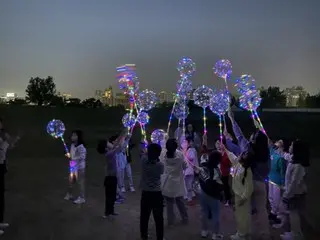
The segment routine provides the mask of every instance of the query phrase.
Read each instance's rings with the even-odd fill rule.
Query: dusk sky
[[[178,75],[175,64],[183,56],[189,56],[196,62],[197,71],[193,79],[194,87],[204,84],[221,88],[222,81],[213,75],[212,67],[219,58],[227,58],[232,62],[234,71],[233,78],[243,73],[250,73],[256,80],[259,86],[276,85],[282,87],[289,87],[295,85],[303,85],[308,91],[315,93],[320,90],[320,79],[319,75],[320,65],[320,0],[314,0],[140,0],[0,0],[0,94],[16,92],[23,97],[30,77],[45,77],[49,75],[54,77],[58,91],[82,98],[94,96],[94,91],[98,89],[102,90],[111,85],[118,91],[117,83],[115,78],[117,66],[128,63],[136,64],[141,87],[155,90],[174,90]]]

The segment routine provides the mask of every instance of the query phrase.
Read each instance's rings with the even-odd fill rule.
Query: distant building
[[[121,105],[125,107],[125,108],[129,108],[130,106],[129,100],[129,96],[127,94],[121,93],[116,93],[115,97],[114,98],[114,102],[113,106],[116,106]]]
[[[108,86],[110,87],[106,89],[105,90],[103,93],[103,97],[102,95],[101,102],[105,105],[112,106],[114,105],[114,101],[113,90],[112,86]]]
[[[94,94],[96,100],[101,100],[102,97],[103,99],[104,93],[102,90],[96,90],[95,92],[95,96]]]
[[[175,96],[176,94],[172,92],[160,91],[162,92],[158,93],[159,103],[161,103],[168,102],[166,103],[174,102]]]
[[[60,96],[66,100],[68,100],[72,98],[72,95],[68,93],[63,93],[64,94],[60,94],[62,95]]]
[[[299,87],[286,88],[284,91],[284,92],[286,96],[286,106],[289,107],[298,107],[299,105],[299,101],[302,100],[302,101],[305,100],[306,96],[307,96],[307,92],[302,88],[304,87],[297,86]]]

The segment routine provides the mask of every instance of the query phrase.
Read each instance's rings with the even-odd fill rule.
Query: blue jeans
[[[209,196],[205,193],[202,190],[200,196],[201,216],[202,230],[209,230],[216,234],[220,233],[220,202],[219,200]],[[211,216],[210,220],[209,216]]]

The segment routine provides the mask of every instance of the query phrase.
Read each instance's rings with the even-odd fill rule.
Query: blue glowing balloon
[[[180,77],[182,78],[186,78],[191,77],[194,73],[196,69],[196,66],[194,62],[191,58],[187,57],[184,57],[180,59],[177,66],[177,69],[180,73]]]
[[[173,114],[174,114],[175,118],[178,118],[176,119],[182,120],[186,119],[189,114],[189,108],[186,103],[187,102],[182,101],[178,101],[175,106]]]
[[[210,104],[210,110],[214,113],[218,115],[223,115],[228,111],[230,104],[230,98],[226,90],[220,90],[216,93],[215,93]]]
[[[138,94],[137,103],[138,106],[140,110],[147,111],[148,111],[154,107],[158,101],[158,99],[156,93],[147,89],[145,90],[144,90]]]
[[[242,95],[246,93],[247,91],[252,90],[256,90],[256,85],[255,80],[252,76],[248,74],[243,74],[245,75],[242,75],[238,78],[236,79],[235,86],[238,92]]]
[[[189,95],[192,91],[193,89],[192,85],[192,81],[190,79],[186,78],[183,78],[179,80],[178,81],[176,86],[177,90],[177,94],[182,98],[183,98],[187,99]]]
[[[60,120],[53,119],[53,120],[49,122],[46,129],[48,134],[52,135],[51,136],[56,138],[63,137],[65,130],[66,130],[65,127],[64,123]]]
[[[250,111],[251,110],[256,111],[260,105],[261,104],[261,100],[260,93],[258,90],[248,90],[248,91],[244,93],[244,94],[240,96],[239,101],[241,109],[242,108]]]
[[[126,128],[131,128],[135,125],[136,121],[136,118],[134,114],[127,113],[123,116],[122,120],[123,126]]]
[[[167,135],[165,131],[161,129],[157,129],[153,131],[151,135],[151,141],[152,143],[156,143],[160,145],[160,144],[166,140]]]
[[[210,106],[211,99],[213,98],[214,93],[213,89],[210,88],[204,85],[202,85],[195,90],[193,94],[193,99],[195,104],[203,108]]]
[[[222,59],[218,61],[217,61],[213,69],[215,74],[219,77],[224,78],[229,78],[231,76],[232,72],[232,65],[230,61],[226,59]]]
[[[149,120],[149,116],[148,113],[147,113],[143,111],[141,111],[138,115],[137,120],[140,124],[144,125],[148,124]]]

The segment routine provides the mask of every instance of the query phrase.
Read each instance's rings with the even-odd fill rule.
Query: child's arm
[[[245,138],[243,134],[241,129],[237,123],[234,118],[234,116],[231,110],[229,108],[228,115],[231,121],[233,128],[234,134],[236,137],[238,141],[238,144],[242,152],[246,151],[248,148],[249,141]]]
[[[238,162],[237,156],[236,156],[231,152],[229,151],[225,148],[224,150],[228,157],[231,163],[231,165],[236,165]]]

